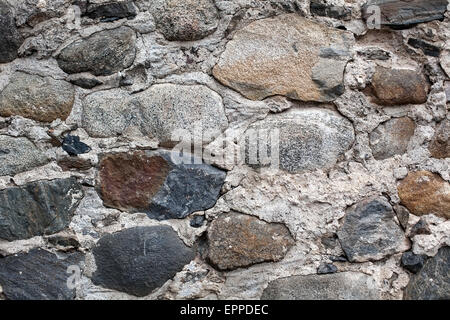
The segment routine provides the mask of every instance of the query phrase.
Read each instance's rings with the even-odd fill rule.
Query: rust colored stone
[[[407,177],[399,184],[398,189],[399,196],[403,205],[412,213],[418,216],[429,214],[434,214],[447,219],[450,218],[450,184],[438,175],[427,171],[410,172]]]
[[[136,152],[132,154],[122,153],[108,155],[101,160],[99,173],[100,177],[100,193],[106,206],[112,207],[124,210],[136,211],[148,208],[150,202],[152,198],[158,191],[164,182],[168,174],[170,167],[166,160],[160,156],[147,156],[142,152]]]
[[[76,157],[68,157],[62,159],[57,162],[58,164],[64,171],[77,170],[85,171],[90,169],[92,166],[90,160],[80,158]]]
[[[441,124],[437,130],[435,135],[429,147],[429,150],[432,156],[433,157],[439,159],[450,158],[450,142],[449,144],[450,136],[450,120],[444,120]]]
[[[423,74],[413,70],[401,69],[392,69],[381,67],[377,67],[374,75],[372,79],[372,87],[376,100],[375,102],[382,105],[393,105],[416,104],[421,104],[427,101],[430,86],[428,81]]]

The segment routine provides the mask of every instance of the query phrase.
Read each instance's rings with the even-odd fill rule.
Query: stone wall
[[[0,0],[0,299],[450,299],[450,215],[450,15],[447,0],[126,0]],[[253,163],[248,153],[236,161],[242,146],[250,144],[248,132],[277,131],[277,145],[264,145],[277,160],[276,168],[263,160],[260,152]],[[181,140],[200,135],[201,139],[187,142],[192,156],[184,151],[182,161],[176,161],[177,129]]]

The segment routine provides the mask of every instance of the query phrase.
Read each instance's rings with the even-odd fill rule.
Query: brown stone
[[[434,137],[429,147],[429,150],[432,156],[432,157],[440,159],[449,158],[450,156],[450,120],[447,119],[442,122],[438,128]]]
[[[85,171],[90,169],[92,166],[90,160],[77,157],[69,157],[61,159],[57,162],[58,164],[64,171],[77,170]]]
[[[430,214],[434,214],[443,217],[447,219],[450,218],[450,184],[438,175],[427,171],[417,171],[409,173],[407,177],[398,185],[398,191],[401,202],[412,214],[419,216]]]
[[[105,156],[100,163],[100,191],[105,205],[108,206],[125,210],[144,209],[148,208],[151,199],[158,191],[164,182],[169,172],[169,165],[165,159],[159,156],[148,156],[141,152],[136,152],[132,154],[121,153]]]
[[[295,243],[288,229],[283,224],[269,223],[265,222],[255,217],[238,213],[227,213],[220,216],[212,222],[208,232],[208,258],[210,262],[222,270],[229,270],[252,265],[258,263],[281,260],[286,254],[289,248]]]
[[[374,75],[373,75],[371,87],[375,96],[375,102],[382,105],[393,105],[416,104],[421,104],[427,101],[430,86],[428,81],[422,73],[413,70],[403,69],[392,69],[381,67],[377,67]]]

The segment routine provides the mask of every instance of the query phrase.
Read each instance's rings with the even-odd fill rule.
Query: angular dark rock
[[[74,266],[82,269],[82,264],[84,260],[84,255],[78,252],[72,253],[64,253],[58,252],[58,255],[42,249],[33,249],[26,253],[20,253],[16,255],[0,258],[0,285],[3,289],[3,293],[7,299],[14,300],[71,300],[75,299],[75,289],[68,288],[68,283],[73,284],[70,277],[76,277],[77,275],[68,272],[68,266]],[[78,279],[73,278],[74,281]]]
[[[277,261],[283,259],[289,249],[293,246],[295,242],[287,228],[283,224],[269,223],[265,222],[255,217],[238,213],[222,214],[212,222],[208,230],[208,250],[207,257],[210,262],[222,270],[230,270],[255,264],[264,262]]]
[[[411,229],[410,234],[409,232],[409,237],[413,237],[416,235],[420,235],[424,234],[427,235],[431,234],[431,231],[427,223],[421,218]]]
[[[321,275],[293,276],[272,281],[263,292],[261,300],[375,300],[380,299],[379,289],[374,279],[366,274],[354,272],[344,272],[340,273]]]
[[[11,78],[9,83],[0,94],[0,116],[7,117],[16,115],[42,122],[51,122],[57,119],[65,120],[70,115],[75,99],[75,91],[73,86],[68,82],[61,80],[56,80],[51,77],[43,77],[22,72],[16,72]]]
[[[150,218],[161,220],[170,219],[181,219],[196,211],[201,211],[211,208],[216,203],[225,178],[225,172],[209,165],[203,163],[195,164],[192,156],[182,156],[181,163],[175,164],[174,160],[176,156],[175,152],[158,151],[154,152],[136,152],[132,154],[115,154],[107,155],[100,161],[100,182],[99,191],[105,205],[127,211],[134,212],[146,212]]]
[[[91,149],[88,145],[80,141],[80,137],[68,135],[64,137],[62,145],[62,149],[67,152],[70,156],[76,156],[80,154],[88,153]]]
[[[40,235],[56,233],[67,227],[70,223],[73,215],[83,195],[81,185],[77,182],[75,178],[68,178],[49,181],[42,181],[32,182],[20,187],[16,187],[0,190],[0,239],[12,241],[21,239],[25,239]]]
[[[75,85],[85,89],[91,89],[99,85],[103,84],[103,82],[99,80],[92,76],[93,77],[77,77],[69,78],[65,79],[74,85]]]
[[[17,58],[18,50],[22,43],[23,39],[19,33],[16,27],[14,16],[11,8],[6,1],[2,0],[0,2],[0,63],[6,63],[12,61]]]
[[[318,267],[317,272],[319,274],[327,274],[336,273],[338,270],[336,266],[332,264],[327,263],[323,263]]]
[[[347,20],[351,19],[351,9],[341,6],[337,6],[328,4],[322,0],[312,0],[310,4],[310,10],[313,15],[324,16],[337,19],[343,20]]]
[[[440,48],[424,41],[420,39],[410,38],[408,41],[408,45],[409,45],[417,49],[421,49],[424,54],[429,56],[438,57],[439,57],[441,52]]]
[[[381,13],[381,24],[395,28],[405,28],[414,26],[415,24],[437,20],[442,20],[447,9],[448,4],[447,0],[370,0],[362,7],[362,16],[366,19],[371,15],[368,11],[369,7],[374,5],[379,6]]]
[[[190,222],[190,226],[194,228],[199,228],[203,226],[205,219],[205,217],[201,215],[197,215],[193,217]]]
[[[401,264],[404,268],[413,273],[416,273],[420,271],[424,264],[428,256],[424,255],[417,255],[412,252],[413,251],[409,251],[404,253],[403,254],[401,260]]]
[[[96,4],[89,4],[87,8],[86,15],[93,19],[102,18],[102,21],[107,21],[105,22],[113,21],[124,18],[134,18],[137,14],[137,9],[133,1],[123,1],[121,2],[111,2]]]
[[[362,56],[367,59],[370,60],[383,60],[381,61],[389,60],[391,57],[391,53],[382,49],[374,47],[372,47],[363,49],[357,51],[358,55]]]
[[[69,74],[85,72],[89,72],[97,76],[107,76],[122,70],[131,66],[135,58],[136,50],[135,44],[136,38],[136,34],[131,28],[122,26],[116,29],[101,31],[93,34],[87,38],[78,40],[65,47],[57,57],[58,64],[61,69]]]
[[[341,227],[337,234],[342,247],[348,258],[352,262],[376,261],[392,254],[408,250],[410,245],[401,228],[395,223],[394,216],[394,212],[390,204],[383,198],[375,198],[366,200],[356,205],[349,209],[345,216]]]
[[[437,254],[432,258],[427,260],[420,272],[412,276],[409,283],[406,288],[404,294],[404,300],[450,300],[450,246],[440,248]]]
[[[94,284],[138,296],[146,296],[170,279],[194,258],[195,254],[193,250],[185,245],[174,230],[168,226],[153,226],[149,227],[135,227],[102,237],[93,251],[97,267],[92,279]]]

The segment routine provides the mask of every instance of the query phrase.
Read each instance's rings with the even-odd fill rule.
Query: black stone
[[[412,252],[413,251],[408,251],[403,254],[401,260],[401,264],[404,268],[413,273],[415,273],[419,272],[422,268],[426,260],[427,256],[425,255],[417,255]]]
[[[17,30],[13,13],[9,5],[4,0],[0,0],[0,63],[6,63],[12,61],[17,58],[18,54],[18,50],[22,43],[23,39]]]
[[[205,219],[205,217],[203,216],[197,215],[193,217],[190,222],[190,226],[194,228],[199,228],[203,226]]]
[[[450,247],[442,247],[434,257],[426,261],[423,268],[416,274],[411,277],[410,281],[405,290],[404,297],[405,300],[450,300]]]
[[[88,153],[91,149],[89,146],[82,142],[81,142],[79,136],[74,136],[68,135],[64,138],[62,146],[63,150],[67,152],[70,156],[76,156],[80,154]]]
[[[338,270],[336,266],[332,264],[327,263],[323,263],[318,267],[317,272],[319,274],[327,274],[336,273]]]
[[[441,50],[439,47],[435,46],[424,41],[419,39],[411,38],[408,41],[408,45],[409,45],[417,49],[421,49],[424,54],[429,56],[438,57],[440,56]]]
[[[87,8],[86,15],[90,18],[94,19],[98,18],[102,18],[102,22],[111,22],[119,19],[126,18],[134,18],[137,14],[137,9],[133,1],[126,1],[122,2],[114,2],[98,4],[90,4]]]
[[[146,212],[150,218],[159,220],[174,219],[183,219],[193,212],[206,210],[214,206],[218,198],[226,176],[226,172],[204,163],[194,164],[194,158],[190,155],[185,155],[183,161],[185,163],[176,164],[172,161],[171,152],[161,152],[161,156],[165,158],[170,163],[172,168],[169,173],[163,185],[155,196],[151,200],[149,208]]]
[[[69,80],[71,83],[82,88],[87,89],[91,89],[99,85],[103,84],[103,82],[97,79],[93,78],[76,78],[78,79],[73,79]]]
[[[150,227],[137,227],[124,230],[114,234],[109,234],[100,239],[97,245],[93,250],[97,267],[92,279],[94,284],[138,296],[146,296],[170,279],[195,257],[194,251],[182,242],[175,231],[170,226],[152,226]]]
[[[351,10],[345,7],[339,6],[330,5],[321,0],[312,0],[310,4],[310,10],[313,15],[322,16],[343,20],[347,20],[351,19]]]
[[[0,284],[3,289],[3,293],[6,298],[12,300],[71,300],[75,298],[75,289],[70,289],[67,284],[73,284],[71,277],[76,280],[75,275],[67,272],[69,266],[78,266],[82,272],[82,263],[84,259],[84,255],[78,252],[66,254],[62,253],[55,254],[41,249],[33,249],[27,253],[22,253],[12,256],[8,256],[4,258],[0,258]]]
[[[81,185],[73,178],[48,181],[40,181],[28,183],[24,186],[5,189],[0,191],[0,238],[11,241],[30,238],[35,236],[59,232],[68,226],[83,194]]]

